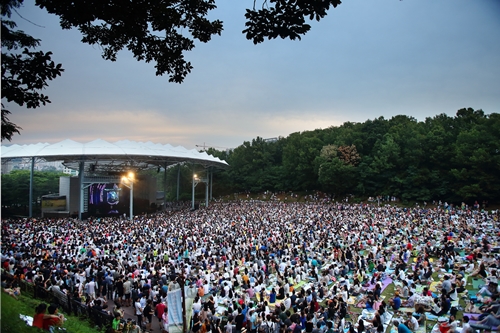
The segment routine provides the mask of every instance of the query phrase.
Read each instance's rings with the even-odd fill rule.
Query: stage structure
[[[133,195],[137,171],[152,169],[164,171],[165,190],[167,188],[166,179],[166,171],[170,166],[185,164],[202,166],[206,171],[207,175],[211,175],[213,168],[227,169],[229,166],[226,162],[204,152],[199,152],[195,149],[189,150],[183,147],[149,142],[138,142],[126,140],[114,142],[113,143],[100,139],[85,143],[81,143],[68,139],[54,144],[42,143],[23,145],[2,145],[1,154],[1,160],[2,164],[17,158],[30,159],[31,165],[29,200],[29,214],[32,218],[33,186],[33,175],[35,163],[39,162],[62,161],[63,165],[70,169],[78,170],[78,182],[79,202],[78,215],[80,219],[85,211],[84,199],[91,199],[91,190],[97,186],[101,197],[105,197],[105,201],[111,211],[118,205],[119,192],[125,187],[130,191],[130,218],[133,218]],[[212,182],[206,176],[207,190],[209,185],[211,193]],[[199,180],[192,178],[193,188]],[[95,184],[113,184],[100,187]],[[164,195],[164,207],[166,207],[166,195]],[[208,196],[205,202],[208,206]],[[192,204],[194,208],[194,195]]]

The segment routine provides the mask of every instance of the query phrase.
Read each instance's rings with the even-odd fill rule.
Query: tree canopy
[[[384,196],[393,196],[404,202],[441,200],[456,203],[464,202],[472,203],[476,200],[499,203],[500,193],[500,113],[485,114],[482,110],[466,108],[457,111],[454,117],[442,114],[419,121],[412,117],[400,115],[387,119],[380,117],[360,123],[347,122],[341,125],[312,131],[297,132],[274,140],[268,140],[258,137],[231,150],[221,151],[211,148],[206,152],[229,162],[229,170],[213,170],[214,196],[238,192],[262,193],[266,191],[281,192],[290,191],[294,192],[319,190],[339,198],[351,195],[361,198]],[[182,167],[181,197],[189,199],[192,170],[187,167]],[[168,190],[170,199],[175,199],[177,168],[169,169]],[[163,184],[163,176],[158,174],[159,184]]]
[[[49,85],[47,81],[53,80],[64,71],[61,64],[56,64],[51,60],[52,53],[32,50],[40,45],[40,40],[36,39],[20,30],[15,30],[17,24],[10,19],[12,15],[12,11],[21,6],[23,0],[2,0],[1,5],[2,60],[1,64],[2,74],[2,88],[1,86],[2,99],[29,108],[35,108],[50,103],[49,97],[39,92]],[[8,116],[11,112],[5,108],[2,102],[1,111],[1,137],[2,141],[6,139],[10,141],[15,132],[19,135],[21,128],[9,120]]]
[[[457,111],[455,118],[442,114],[427,118],[422,123],[411,117],[400,115],[387,120],[382,117],[362,123],[345,123],[341,126],[318,130],[293,133],[276,141],[268,141],[258,138],[246,143],[223,155],[232,168],[214,176],[215,181],[224,181],[227,187],[234,191],[249,191],[253,192],[321,190],[336,196],[352,194],[359,197],[394,196],[405,202],[414,201],[445,200],[452,202],[476,200],[497,200],[500,196],[500,114],[495,113],[487,115],[481,110],[465,108]]]
[[[17,207],[21,207],[25,208],[29,205],[30,171],[28,170],[14,170],[8,174],[1,174],[1,186],[2,194],[1,192],[2,207],[12,208]],[[66,175],[62,173],[53,171],[35,171],[33,179],[34,183],[33,190],[33,196],[34,204],[40,201],[41,196],[49,194],[57,194],[59,190],[59,178]]]

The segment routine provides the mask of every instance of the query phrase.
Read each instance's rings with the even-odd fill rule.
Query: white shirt
[[[195,312],[199,312],[201,309],[201,305],[202,307],[201,301],[197,301],[199,302],[193,303],[193,309]]]
[[[417,331],[419,329],[419,325],[418,321],[415,317],[411,316],[410,317],[410,322],[412,326],[413,326],[412,331]]]
[[[342,299],[344,302],[348,302],[348,295],[347,291],[343,290],[341,293]]]
[[[290,309],[291,305],[291,300],[290,298],[286,298],[284,301],[284,303],[286,310]]]
[[[142,315],[142,308],[140,302],[135,302],[134,306],[135,308],[135,314],[138,315]]]

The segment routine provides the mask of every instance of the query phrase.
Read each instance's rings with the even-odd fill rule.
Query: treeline
[[[419,122],[415,118],[401,115],[386,120],[382,117],[362,123],[347,122],[340,126],[297,133],[272,141],[257,138],[228,152],[209,149],[208,153],[226,160],[232,168],[225,171],[216,171],[214,175],[214,186],[225,192],[242,192],[322,190],[338,197],[348,194],[363,198],[380,195],[397,197],[404,202],[440,200],[451,202],[466,202],[487,200],[496,203],[500,197],[500,114],[495,113],[487,115],[483,111],[468,108],[459,110],[454,118],[443,114]]]
[[[456,203],[465,202],[470,204],[485,201],[498,204],[500,196],[500,114],[495,113],[487,115],[481,110],[460,109],[454,117],[441,114],[421,122],[409,116],[396,116],[390,119],[379,118],[361,123],[347,122],[340,126],[291,134],[287,137],[274,140],[255,139],[229,151],[207,150],[207,152],[228,162],[230,169],[213,171],[213,196],[217,197],[238,192],[260,193],[268,190],[274,192],[291,191],[295,192],[317,190],[333,195],[339,199],[349,194],[362,199],[378,196],[394,196],[404,202],[441,200]],[[166,177],[155,169],[145,172],[158,178],[158,191],[166,189],[168,202],[177,200],[177,190],[181,201],[191,201],[193,171],[203,178],[207,177],[206,169],[186,164],[168,168]],[[29,193],[29,170],[20,170],[2,176],[2,208],[17,206],[27,209]],[[58,192],[58,179],[62,174],[51,172],[34,172],[34,207],[39,206],[40,195]],[[196,198],[203,202],[205,195],[205,184],[196,186]]]
[[[14,170],[9,173],[1,175],[1,193],[2,215],[10,215],[14,214],[27,215],[29,203],[30,170]],[[58,194],[59,190],[59,178],[67,175],[61,172],[51,171],[35,171],[33,175],[33,211],[38,215],[41,210],[41,196],[49,194]]]

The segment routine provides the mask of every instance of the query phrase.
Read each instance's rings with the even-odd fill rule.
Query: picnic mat
[[[301,281],[297,284],[293,286],[294,290],[298,290],[297,289],[302,287],[303,286],[307,283],[307,282],[303,280]]]
[[[347,303],[351,305],[355,305],[358,308],[366,308],[366,302],[361,302],[361,299],[358,300],[356,297],[353,297],[351,296]],[[380,301],[381,301],[385,300],[386,296],[382,296],[384,295],[380,296]],[[353,298],[352,300],[350,299]],[[351,302],[353,303],[348,303]]]
[[[477,289],[470,289],[467,294],[469,298],[472,296],[476,296],[474,295],[478,294],[479,290]]]
[[[470,320],[469,323],[472,327],[472,325],[478,325],[476,324],[480,321],[472,319],[473,317],[477,317],[481,314],[467,313],[463,313],[464,316],[468,316]],[[492,329],[492,331],[494,331],[498,330],[499,326],[493,326]]]
[[[486,285],[485,281],[482,279],[477,278],[473,278],[472,281],[473,290],[474,289],[481,289],[479,288],[483,286]]]
[[[268,303],[268,306],[273,307],[280,306],[282,300],[277,300],[273,303],[269,302],[269,296],[266,296],[265,299]],[[255,296],[258,302],[261,302],[260,295],[260,293],[256,293]]]
[[[436,287],[440,284],[442,283],[439,281],[435,281],[431,283],[429,287],[429,290],[432,292],[436,292],[436,290],[437,292]]]
[[[393,282],[393,281],[390,277],[386,277],[382,282],[381,291],[383,292],[387,286]],[[368,290],[374,290],[375,288],[375,284],[369,283],[369,285],[365,287],[363,287],[363,289]]]
[[[463,313],[463,316],[468,316],[470,320],[469,323],[472,325],[478,325],[476,324],[480,321],[472,319],[473,317],[477,317],[481,314],[473,313]],[[498,330],[499,327],[497,326],[493,326],[492,329],[493,330],[495,331]]]
[[[470,320],[473,320],[472,317],[477,317],[481,314],[475,313],[465,313],[464,311],[463,316],[468,316]]]
[[[426,321],[423,322],[425,323],[420,324],[418,329],[414,332],[419,333],[426,333]]]
[[[436,321],[438,318],[438,316],[434,315],[429,312],[427,312],[425,313],[427,320],[434,321]]]

